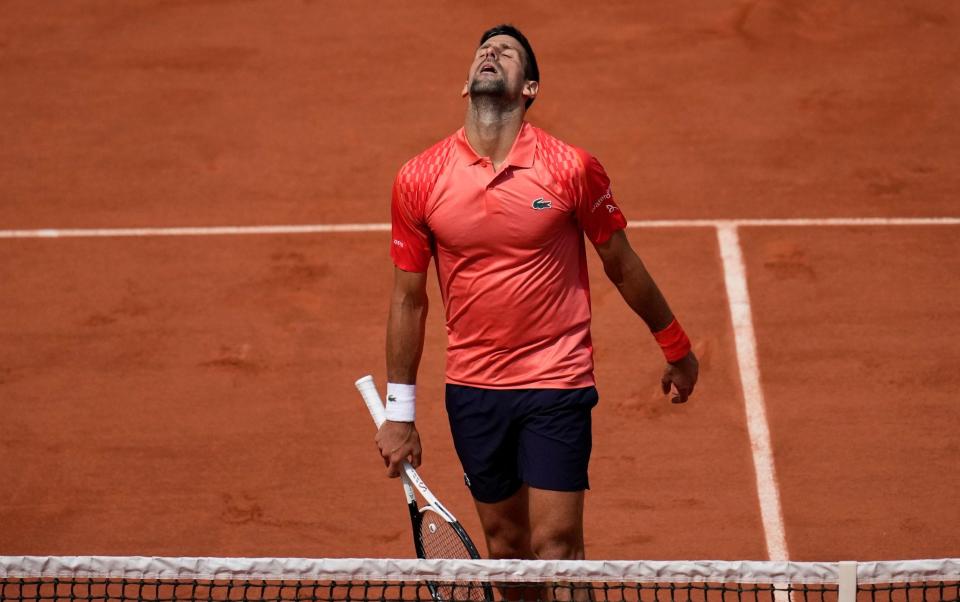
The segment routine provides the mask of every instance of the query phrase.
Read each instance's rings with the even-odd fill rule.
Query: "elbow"
[[[393,297],[393,305],[395,308],[405,312],[418,312],[425,311],[428,307],[428,297],[425,291],[396,291]]]
[[[606,275],[617,288],[622,289],[626,286],[635,286],[643,284],[649,278],[643,265],[638,256],[634,255],[623,258],[619,257],[603,264]]]
[[[609,280],[617,287],[621,287],[625,280],[625,264],[617,258],[612,258],[602,262],[604,271]]]
[[[606,275],[613,285],[619,288],[623,282],[623,274],[621,270],[617,268],[611,268],[604,265],[604,270]]]

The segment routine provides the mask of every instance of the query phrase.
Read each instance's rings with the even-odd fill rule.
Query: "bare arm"
[[[641,260],[631,246],[623,230],[614,232],[605,243],[595,246],[602,261],[606,275],[617,288],[624,299],[634,312],[645,321],[651,331],[658,331],[668,326],[674,317],[666,301]]]
[[[604,267],[605,272],[630,307],[647,325],[653,333],[665,328],[673,321],[674,316],[662,294],[641,260],[631,246],[623,230],[616,231],[604,244],[595,245]],[[664,393],[668,393],[672,384],[678,392],[672,400],[677,403],[685,402],[692,392],[698,376],[698,362],[692,350],[687,356],[676,362],[668,363],[661,380]]]
[[[388,319],[387,332],[387,374],[389,382],[409,384],[415,384],[424,341],[425,325],[428,309],[428,299],[426,291],[426,273],[407,272],[395,267],[395,278]]]
[[[395,267],[395,277],[388,318],[386,355],[388,382],[403,384],[415,384],[423,347],[428,304],[426,289],[427,273],[406,272]],[[386,421],[375,438],[387,469],[388,477],[399,477],[402,460],[409,460],[414,467],[420,466],[422,452],[418,433],[414,422],[398,422]]]

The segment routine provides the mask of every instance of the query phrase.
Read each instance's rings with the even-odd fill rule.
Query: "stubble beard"
[[[474,104],[503,104],[506,100],[506,85],[502,78],[485,78],[473,80],[469,89],[469,94]]]

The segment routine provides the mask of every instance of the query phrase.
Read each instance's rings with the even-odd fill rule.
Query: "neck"
[[[489,157],[495,171],[505,161],[523,123],[524,111],[522,105],[507,107],[490,98],[471,98],[468,107],[464,126],[467,139],[474,150],[482,156]]]

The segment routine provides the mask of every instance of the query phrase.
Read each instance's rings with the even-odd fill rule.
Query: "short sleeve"
[[[423,272],[427,271],[432,253],[430,232],[426,226],[422,213],[424,204],[418,196],[416,187],[405,185],[401,172],[395,180],[392,193],[391,210],[392,226],[391,257],[396,267],[409,272]]]
[[[587,238],[595,244],[604,244],[613,233],[626,227],[627,222],[612,193],[609,179],[603,167],[595,157],[583,151],[579,151],[583,168],[581,191],[577,200],[576,211],[577,219]]]

